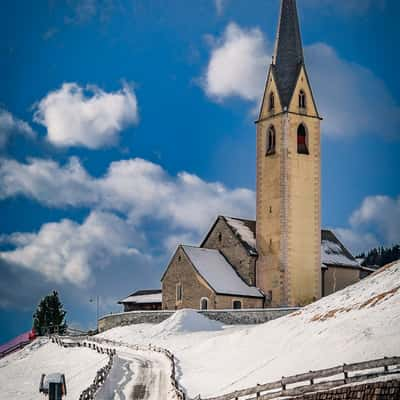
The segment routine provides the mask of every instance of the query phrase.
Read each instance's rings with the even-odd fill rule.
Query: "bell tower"
[[[272,306],[285,305],[293,306],[306,304],[321,297],[321,270],[320,247],[321,243],[320,202],[320,118],[313,95],[305,64],[296,4],[296,0],[282,0],[274,54],[269,70],[259,117],[256,122],[257,138],[257,248],[259,255],[257,262],[257,286],[265,292],[270,298]]]

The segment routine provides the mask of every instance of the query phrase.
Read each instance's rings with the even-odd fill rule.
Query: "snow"
[[[340,245],[331,241],[326,240],[322,240],[321,245],[321,262],[326,265],[339,265],[359,267],[359,263],[354,259],[349,258],[344,252]]]
[[[127,303],[132,302],[140,304],[147,303],[162,303],[162,293],[156,293],[154,294],[138,295],[130,296],[120,301],[122,303]]]
[[[217,250],[208,249],[188,246],[182,246],[185,252],[190,259],[196,269],[200,274],[216,292],[222,294],[239,295],[257,297],[263,297],[257,288],[248,286],[239,276],[221,253]]]
[[[196,324],[186,323],[186,317],[192,313],[182,313],[164,324],[158,333],[155,325],[148,324],[119,327],[105,332],[99,336],[131,343],[144,344],[151,343],[171,350],[176,356],[180,382],[192,398],[200,393],[203,397],[220,395],[230,391],[276,380],[282,377],[317,369],[328,368],[346,363],[359,362],[387,356],[400,356],[400,262],[387,268],[382,269],[356,284],[310,305],[288,316],[259,325],[247,326],[222,327],[218,330],[196,330]],[[168,325],[174,326],[173,320],[183,321],[184,329],[178,328],[176,334],[164,334]],[[187,325],[192,328],[185,331]]]
[[[166,336],[174,334],[202,331],[217,331],[222,329],[223,325],[219,322],[211,320],[198,313],[194,310],[184,309],[176,312],[170,317],[153,328],[152,336]]]
[[[67,393],[66,400],[71,399],[78,399],[81,392],[91,384],[96,374],[97,370],[104,366],[108,360],[108,356],[104,354],[100,354],[92,350],[84,348],[64,348],[50,342],[47,339],[39,338],[21,350],[10,355],[0,360],[0,399],[10,399],[27,400],[44,399],[44,395],[39,393],[40,378],[43,373],[47,375],[58,373],[64,374],[66,379]]]
[[[225,219],[230,226],[234,229],[244,242],[246,242],[250,248],[252,248],[255,253],[256,253],[255,248],[256,250],[256,238],[253,231],[247,227],[243,221],[235,218],[225,217]]]

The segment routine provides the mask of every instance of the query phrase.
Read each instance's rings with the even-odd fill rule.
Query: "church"
[[[162,309],[171,310],[184,308],[205,309],[235,309],[289,306],[303,306],[356,282],[364,276],[365,271],[332,231],[321,229],[321,152],[320,147],[321,119],[308,75],[304,57],[296,4],[296,0],[282,0],[274,54],[268,72],[260,110],[256,125],[256,221],[219,215],[198,248],[181,244],[173,255],[162,277]]]

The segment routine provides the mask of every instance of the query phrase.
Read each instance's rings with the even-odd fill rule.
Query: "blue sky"
[[[197,244],[217,214],[255,217],[255,117],[273,47],[279,6],[278,0],[242,0],[155,1],[71,0],[65,2],[45,1],[7,1],[0,16],[0,275],[0,342],[30,328],[32,313],[40,297],[56,287],[60,292],[72,324],[88,327],[95,324],[95,309],[88,299],[100,294],[102,312],[119,309],[115,301],[138,288],[160,286],[159,279],[175,246],[180,242]],[[322,158],[322,218],[324,227],[333,228],[355,253],[379,244],[400,242],[399,156],[400,152],[400,82],[397,71],[400,57],[397,50],[399,5],[397,1],[350,0],[343,2],[328,0],[298,0],[307,65],[323,121]]]

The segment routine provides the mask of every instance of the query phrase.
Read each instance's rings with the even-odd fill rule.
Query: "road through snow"
[[[117,355],[114,360],[114,365],[105,383],[96,396],[96,400],[149,400],[170,399],[172,396],[171,387],[169,383],[169,366],[166,357],[159,353],[155,353],[147,351],[135,351],[125,348],[117,348]]]

